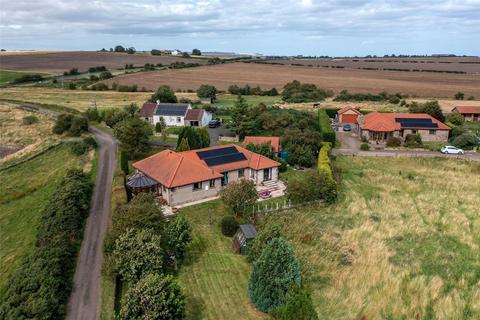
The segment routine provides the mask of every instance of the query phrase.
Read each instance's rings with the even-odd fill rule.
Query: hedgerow
[[[59,184],[45,209],[42,213],[37,231],[37,238],[33,252],[11,276],[7,283],[0,307],[0,318],[5,319],[63,319],[65,315],[65,306],[71,291],[75,262],[81,239],[84,222],[87,217],[92,189],[92,185],[89,178],[80,170],[70,170]]]
[[[333,145],[334,145],[336,140],[336,136],[335,132],[331,126],[330,122],[330,118],[327,113],[324,109],[320,109],[318,112],[319,124],[321,137],[323,142],[329,142]]]

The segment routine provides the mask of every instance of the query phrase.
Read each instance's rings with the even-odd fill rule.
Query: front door
[[[264,169],[263,172],[263,180],[266,181],[271,180],[271,170],[270,168],[268,169]]]
[[[224,186],[226,186],[228,183],[228,172],[225,172],[223,175],[223,177],[221,181],[221,185]]]

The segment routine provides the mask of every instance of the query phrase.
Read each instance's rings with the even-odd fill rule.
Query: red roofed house
[[[279,137],[270,137],[250,136],[245,136],[243,143],[244,146],[248,146],[246,145],[253,143],[251,144],[259,145],[267,143],[271,144],[272,147],[275,152],[278,153],[280,149],[280,141]]]
[[[420,134],[422,141],[447,141],[450,128],[438,120],[427,114],[385,113],[373,112],[359,118],[360,132],[360,137],[364,137],[371,142],[384,142],[391,136],[397,137],[404,139],[407,134]]]
[[[352,124],[357,124],[358,118],[360,115],[361,117],[361,112],[355,108],[348,106],[343,108],[342,108],[337,112],[338,118],[338,122],[341,124],[347,124],[345,123]]]
[[[472,106],[457,106],[452,109],[452,112],[457,112],[463,115],[466,121],[480,122],[480,107]]]
[[[216,196],[221,189],[230,182],[243,178],[253,180],[257,186],[264,181],[278,181],[278,167],[280,163],[258,154],[251,152],[244,148],[233,144],[180,152],[165,150],[154,155],[134,163],[132,167],[159,184],[153,189],[166,200],[170,206],[182,204]]]

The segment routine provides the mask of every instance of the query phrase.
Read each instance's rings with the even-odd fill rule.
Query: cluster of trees
[[[424,103],[418,103],[414,101],[414,102],[406,105],[411,113],[425,113],[430,115],[440,121],[443,122],[445,121],[445,117],[438,102],[439,101],[428,101]]]
[[[209,147],[210,145],[210,137],[207,129],[199,127],[197,128],[189,126],[186,126],[181,128],[178,135],[177,146],[176,151],[185,151],[192,150]]]
[[[91,179],[80,170],[71,170],[65,176],[52,194],[47,205],[41,214],[36,236],[35,247],[32,252],[15,271],[10,277],[5,288],[0,307],[0,314],[3,319],[64,319],[65,306],[71,291],[76,258],[80,244],[84,222],[87,217],[92,189]]]
[[[250,95],[271,96],[277,96],[278,92],[276,88],[273,88],[269,90],[262,90],[259,86],[251,88],[248,84],[243,87],[239,87],[238,85],[234,84],[235,85],[231,85],[228,87],[228,91],[230,94],[239,95]]]
[[[149,101],[151,102],[155,102],[159,101],[163,103],[175,103],[177,102],[177,98],[173,90],[167,85],[161,85],[156,91],[150,98]]]
[[[139,193],[127,204],[118,206],[114,211],[112,228],[107,236],[105,243],[105,251],[109,260],[113,262],[113,272],[120,277],[121,281],[128,282],[129,288],[122,302],[119,319],[142,319],[146,318],[159,319],[180,319],[184,317],[185,307],[185,297],[173,277],[166,274],[178,269],[184,260],[187,246],[191,240],[191,227],[187,219],[183,216],[178,216],[167,223],[153,193]]]
[[[177,61],[175,62],[170,64],[170,68],[177,69],[187,68],[194,67],[198,67],[202,65],[199,63],[186,63],[182,61]]]
[[[87,137],[82,140],[73,141],[69,142],[70,149],[72,153],[78,156],[86,154],[90,149],[98,147],[97,146],[97,144],[94,138],[90,137]]]
[[[465,94],[462,92],[457,92],[454,96],[455,100],[464,100],[465,98]],[[469,96],[467,100],[475,100],[475,97],[473,96]]]
[[[296,80],[295,80],[283,86],[282,96],[282,100],[286,102],[295,103],[312,102],[323,101],[324,99],[333,95],[333,93],[320,88],[313,84],[303,83],[303,84]]]
[[[239,96],[232,110],[232,120],[231,129],[242,139],[248,135],[282,136],[281,142],[283,149],[288,152],[288,163],[292,165],[298,165],[306,167],[310,167],[315,163],[315,159],[321,146],[321,136],[319,132],[319,127],[317,114],[304,111],[289,109],[283,109],[272,107],[267,108],[265,105],[261,104],[255,107],[250,107],[244,98]]]
[[[247,144],[246,149],[255,153],[260,154],[271,159],[276,159],[277,157],[276,153],[272,146],[270,142],[264,142],[266,143],[257,144],[251,143]]]
[[[98,72],[107,71],[106,67],[104,66],[96,66],[94,67],[90,67],[88,70],[89,74],[90,73]]]
[[[117,45],[113,50],[115,52],[125,53],[132,54],[136,53],[136,49],[134,47],[130,47],[126,48],[121,45]]]
[[[62,134],[66,132],[70,136],[79,136],[84,132],[88,131],[88,121],[87,117],[68,114],[60,114],[57,119],[52,129],[53,133],[58,134]]]
[[[197,96],[200,98],[209,98],[213,100],[211,101],[215,101],[216,99],[216,95],[218,92],[218,91],[215,86],[206,84],[202,85],[201,85],[197,91]]]
[[[192,55],[201,56],[201,51],[198,49],[193,49],[192,51]]]
[[[31,82],[43,81],[44,79],[44,77],[42,75],[38,74],[25,74],[27,75],[23,75],[17,78],[12,81],[13,84],[17,84]]]
[[[269,224],[258,233],[256,238],[249,244],[247,260],[253,264],[249,278],[248,289],[248,293],[252,302],[259,310],[269,313],[273,319],[284,319],[317,320],[318,316],[315,311],[309,291],[302,286],[301,280],[300,265],[298,260],[294,253],[293,248],[289,241],[282,237],[279,225]]]
[[[449,140],[451,144],[457,147],[464,149],[471,149],[475,147],[480,147],[480,133],[477,129],[476,133],[473,129],[461,124],[464,122],[459,119],[458,124],[452,125],[451,136]],[[452,122],[448,118],[447,118],[449,126]],[[454,114],[450,114],[449,117],[452,115]]]
[[[403,96],[399,93],[392,95],[384,91],[378,94],[362,93],[350,93],[346,90],[342,90],[334,99],[334,101],[353,101],[357,102],[368,101],[387,101],[393,104],[399,104]]]
[[[72,75],[78,75],[81,73],[78,70],[78,68],[73,68],[68,71],[66,71],[62,74],[65,76]]]

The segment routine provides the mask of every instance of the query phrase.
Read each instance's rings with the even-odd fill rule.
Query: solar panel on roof
[[[430,118],[396,118],[395,121],[398,122],[408,122],[425,123],[432,123],[432,119]]]
[[[420,128],[438,128],[438,125],[435,123],[428,123],[410,122],[402,122],[401,125],[401,127],[405,127]]]
[[[207,158],[225,155],[227,154],[238,153],[238,151],[235,147],[231,146],[232,147],[228,147],[215,149],[197,152],[198,157],[203,160]]]
[[[232,153],[224,155],[212,157],[207,158],[203,159],[207,165],[208,166],[215,166],[227,163],[237,162],[240,161],[247,160],[247,159],[243,153],[238,152],[236,153]]]

